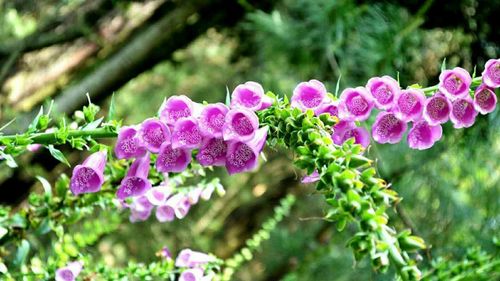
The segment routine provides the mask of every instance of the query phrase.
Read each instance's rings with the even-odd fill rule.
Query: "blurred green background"
[[[0,54],[1,124],[15,116],[19,117],[13,129],[22,130],[24,116],[52,98],[56,99],[56,112],[69,114],[76,105],[81,106],[85,90],[106,109],[113,92],[118,115],[127,124],[133,124],[153,115],[165,97],[176,94],[185,94],[195,101],[222,102],[228,90],[245,81],[259,81],[267,91],[289,96],[298,82],[315,78],[324,82],[332,93],[341,74],[340,88],[364,85],[371,76],[399,76],[402,85],[435,85],[444,57],[448,67],[460,66],[472,71],[476,65],[480,74],[486,59],[500,57],[500,29],[493,23],[500,12],[500,1],[459,0],[455,1],[355,1],[351,0],[199,1],[0,0]],[[154,253],[165,245],[175,252],[185,247],[213,253],[222,258],[231,257],[272,213],[273,206],[289,192],[299,197],[290,216],[282,222],[252,261],[241,268],[235,278],[241,280],[392,280],[392,274],[375,274],[367,262],[355,264],[351,252],[345,245],[354,228],[339,234],[333,225],[320,219],[326,209],[322,197],[314,192],[314,187],[298,184],[301,174],[291,166],[292,155],[282,151],[266,150],[267,160],[256,172],[229,177],[225,171],[217,169],[209,175],[221,177],[227,192],[225,196],[198,204],[183,221],[160,224],[152,218],[147,222],[132,224],[124,222],[117,231],[106,236],[89,250],[110,266],[122,266],[130,260],[147,262],[156,259]],[[469,247],[479,246],[498,255],[493,240],[500,232],[500,120],[498,110],[486,116],[479,116],[472,128],[456,130],[448,123],[443,128],[443,139],[427,151],[411,151],[404,142],[397,145],[381,145],[373,143],[367,154],[377,161],[377,170],[404,199],[396,210],[390,210],[392,221],[400,228],[411,228],[432,246],[424,255],[424,265],[432,257],[461,257]],[[41,174],[53,180],[62,172],[69,172],[64,166],[42,162],[43,155],[21,157],[21,168],[13,172],[2,165],[0,175],[3,201],[19,205],[33,183],[34,174]],[[145,36],[155,25],[164,36],[159,42]],[[85,156],[78,152],[68,157],[71,163],[77,163]],[[24,192],[7,191],[15,186],[25,186]]]

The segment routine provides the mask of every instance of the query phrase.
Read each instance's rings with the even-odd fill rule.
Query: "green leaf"
[[[36,176],[36,177],[41,183],[44,190],[44,191],[46,198],[51,198],[52,196],[52,188],[49,182],[44,178],[40,176]]]
[[[28,131],[32,131],[30,132],[36,131],[37,125],[40,118],[43,114],[43,106],[41,106],[39,112],[31,123],[28,128]]]
[[[446,71],[446,56],[443,60],[442,64],[441,65],[441,71],[442,73],[445,69]]]
[[[338,97],[339,87],[340,87],[340,83],[342,76],[342,74],[340,73],[336,84],[335,95],[335,97]]]
[[[226,87],[226,97],[225,102],[226,106],[228,106],[229,108],[231,101],[231,95],[227,86]]]
[[[54,147],[53,145],[49,145],[46,147],[50,150],[49,151],[54,158],[65,164],[69,167],[71,167],[71,166],[64,155],[61,151],[55,148]]]
[[[107,121],[110,121],[114,119],[115,118],[116,110],[115,106],[114,93],[113,93],[111,97],[109,109],[108,110]]]
[[[16,252],[15,257],[13,261],[14,266],[19,267],[24,264],[29,253],[30,249],[30,245],[28,241],[26,240],[22,240]]]
[[[91,122],[87,124],[83,127],[82,126],[82,130],[91,130],[95,129],[100,125],[104,118],[105,117],[102,117],[98,119]]]

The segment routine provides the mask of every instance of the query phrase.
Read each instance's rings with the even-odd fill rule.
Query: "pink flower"
[[[451,100],[458,98],[462,98],[468,95],[470,84],[471,86],[472,79],[469,73],[464,69],[456,66],[453,70],[446,70],[441,73],[439,77],[439,91],[441,92]]]
[[[372,135],[373,139],[379,143],[389,143],[394,144],[399,142],[402,138],[407,128],[407,123],[397,118],[394,113],[390,112],[386,112],[382,111],[377,115],[376,120],[372,128]]]
[[[396,95],[395,99],[394,112],[397,118],[406,122],[419,120],[421,118],[425,102],[425,98],[424,94],[421,90],[415,89],[408,89],[400,92]]]
[[[172,96],[165,101],[162,105],[159,112],[160,116],[160,120],[169,125],[173,125],[181,118],[189,117],[193,115],[195,110],[195,106],[193,102],[188,97],[184,95],[178,96]]]
[[[143,157],[137,158],[133,163],[129,169],[126,176],[122,181],[119,188],[116,193],[118,198],[123,200],[124,199],[131,196],[139,196],[144,194],[151,188],[151,184],[148,178],[150,167],[150,157],[148,152]]]
[[[198,120],[192,117],[187,117],[178,119],[175,124],[172,133],[172,148],[184,148],[189,149],[198,148],[201,144],[203,138],[201,134],[200,130],[198,126]]]
[[[107,155],[106,151],[100,151],[94,153],[87,158],[81,165],[78,165],[74,168],[70,183],[70,189],[74,195],[78,195],[84,193],[91,193],[98,192],[101,188],[104,181],[104,171],[107,159]]]
[[[259,127],[259,121],[257,116],[254,112],[244,108],[231,109],[226,116],[225,123],[223,127],[223,137],[225,141],[231,140],[244,142],[248,141],[254,137],[256,131]]]
[[[80,273],[83,267],[83,263],[76,261],[78,262],[72,262],[68,263],[66,267],[61,268],[56,270],[55,279],[57,281],[72,281],[76,280],[76,278]]]
[[[182,148],[178,148],[174,149],[170,144],[165,143],[161,146],[156,162],[156,169],[160,172],[180,172],[184,171],[192,160],[191,149]]]
[[[224,166],[226,162],[227,144],[222,138],[206,138],[203,142],[201,147],[196,157],[197,161],[203,166]]]
[[[423,116],[426,121],[431,125],[436,125],[446,123],[449,119],[449,115],[451,111],[452,105],[448,98],[439,92],[430,97],[426,100],[424,105]]]
[[[500,87],[500,59],[491,59],[487,61],[485,65],[485,69],[482,74],[483,83],[487,86],[491,88],[496,88]]]
[[[135,126],[125,126],[120,129],[117,140],[115,146],[115,154],[118,159],[128,159],[136,157],[140,157],[146,153],[146,148],[142,140],[139,135],[139,133]]]
[[[401,90],[399,86],[398,82],[389,76],[385,76],[381,77],[375,77],[368,80],[366,87],[373,97],[375,105],[378,109],[382,109],[387,110],[393,106],[393,102],[395,97]]]
[[[219,138],[222,137],[223,127],[225,120],[226,115],[229,110],[224,104],[220,103],[212,104],[205,106],[201,113],[199,120],[199,127],[200,131],[204,136],[211,137],[215,137]]]
[[[258,163],[258,157],[265,143],[267,136],[267,126],[262,128],[258,129],[253,139],[247,142],[237,141],[233,141],[229,143],[227,151],[226,160],[226,168],[229,174],[233,174],[248,171],[255,169]]]
[[[175,261],[175,266],[178,267],[188,267],[192,268],[201,266],[210,262],[215,261],[215,258],[207,254],[201,252],[193,251],[190,249],[183,249],[178,255]]]
[[[356,88],[348,88],[343,91],[340,97],[340,101],[339,110],[340,118],[349,121],[362,121],[367,120],[374,106],[374,99],[367,90],[363,87],[358,87]]]
[[[442,136],[442,127],[439,125],[432,126],[428,124],[425,120],[420,120],[422,121],[415,122],[409,132],[407,139],[409,147],[413,149],[423,150],[432,147],[435,142],[439,140]]]
[[[272,100],[264,94],[264,90],[260,84],[255,82],[250,81],[243,84],[237,86],[232,93],[231,98],[231,107],[234,108],[239,107],[243,107],[253,111],[261,110],[267,108],[272,104]]]
[[[150,118],[143,121],[141,125],[140,134],[145,145],[148,150],[153,153],[158,153],[161,145],[165,142],[170,143],[171,134],[169,128],[163,124],[160,120],[154,118]]]
[[[493,90],[484,85],[482,85],[475,90],[474,99],[473,101],[475,109],[484,115],[492,112],[496,109],[497,98]]]
[[[455,128],[466,128],[472,126],[478,113],[474,107],[473,100],[468,96],[464,98],[458,98],[452,102],[452,108],[450,118]]]
[[[304,111],[308,109],[316,110],[322,103],[324,103],[327,97],[327,92],[326,88],[323,83],[314,79],[307,82],[302,82],[297,85],[293,92],[291,100],[291,106],[296,107]]]

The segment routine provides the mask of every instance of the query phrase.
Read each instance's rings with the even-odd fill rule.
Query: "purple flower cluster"
[[[260,127],[258,118],[255,111],[271,107],[271,98],[265,95],[262,86],[255,82],[247,82],[236,87],[232,93],[230,107],[221,103],[209,104],[197,104],[185,96],[171,96],[161,106],[157,118],[146,119],[139,125],[125,126],[120,129],[114,151],[117,159],[134,159],[116,193],[117,197],[125,207],[131,210],[130,221],[142,221],[148,218],[156,206],[156,218],[162,222],[184,217],[192,205],[197,203],[200,198],[208,200],[214,190],[213,186],[205,188],[196,187],[187,192],[173,191],[173,185],[166,180],[159,186],[153,187],[148,177],[151,167],[151,159],[155,159],[154,168],[168,179],[168,173],[181,173],[187,169],[194,157],[201,166],[224,166],[230,175],[252,170],[257,166],[259,157],[267,138],[267,127]],[[71,191],[76,195],[99,191],[104,181],[104,171],[107,155],[106,151],[100,151],[89,156],[82,164],[75,167],[70,184]]]
[[[398,82],[389,76],[370,78],[365,87],[347,88],[341,94],[338,100],[328,95],[325,87],[319,80],[312,80],[298,84],[293,92],[291,106],[299,108],[304,111],[311,110],[317,115],[325,113],[338,117],[340,121],[334,127],[332,138],[335,144],[340,145],[350,138],[354,138],[355,143],[367,147],[370,142],[370,133],[364,128],[355,123],[367,120],[375,107],[379,111],[372,126],[371,135],[377,143],[389,143],[394,144],[400,142],[408,128],[408,122],[412,123],[406,138],[410,148],[422,150],[429,148],[442,137],[442,129],[441,125],[449,120],[453,123],[455,128],[463,128],[472,126],[478,113],[487,114],[495,109],[497,101],[494,89],[500,87],[500,59],[487,61],[482,77],[483,83],[472,93],[471,89],[472,79],[467,71],[458,67],[441,73],[437,92],[426,98],[423,91],[415,88],[401,89]]]

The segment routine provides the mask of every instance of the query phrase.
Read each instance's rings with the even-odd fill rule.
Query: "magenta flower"
[[[406,122],[419,120],[421,118],[425,102],[425,98],[424,94],[421,90],[415,89],[408,89],[400,92],[396,95],[395,100],[394,111],[396,116],[401,120]]]
[[[92,154],[80,165],[78,165],[74,168],[70,183],[70,190],[74,195],[78,195],[84,193],[91,193],[98,192],[104,182],[104,171],[107,159],[107,155],[106,151],[100,151]]]
[[[160,151],[157,158],[156,163],[156,169],[160,172],[180,172],[184,171],[192,160],[191,151],[190,149],[180,148],[173,149],[171,145],[167,143],[165,143],[160,147]]]
[[[193,115],[195,108],[194,103],[187,96],[181,95],[179,96],[175,95],[167,99],[162,105],[159,112],[160,116],[160,120],[169,125],[173,125],[181,118],[189,117]]]
[[[161,145],[165,142],[170,142],[171,135],[169,128],[165,125],[159,120],[155,118],[149,118],[142,122],[140,132],[140,134],[145,145],[148,150],[153,153],[158,153]]]
[[[67,264],[67,266],[56,270],[55,279],[57,281],[72,281],[76,280],[76,278],[80,273],[83,267],[83,263],[76,261],[78,262],[71,262]]]
[[[149,199],[145,196],[139,196],[133,198],[133,202],[132,203],[129,207],[131,211],[131,213],[129,219],[132,223],[140,221],[144,221],[148,219],[154,206],[150,203]]]
[[[320,180],[320,176],[318,171],[316,169],[314,172],[309,175],[304,176],[301,181],[303,183],[311,183],[316,182]]]
[[[344,119],[348,121],[362,121],[366,120],[369,116],[374,106],[374,99],[367,90],[363,87],[359,87],[355,88],[348,88],[343,91],[340,97],[340,103],[339,110],[340,118]]]
[[[164,246],[160,251],[159,253],[161,257],[168,260],[172,259],[172,255],[169,249],[167,248],[169,247]]]
[[[146,197],[152,205],[159,206],[164,204],[164,203],[171,194],[172,191],[169,185],[159,185],[148,190],[145,195]]]
[[[399,142],[402,138],[404,133],[407,129],[407,123],[397,118],[394,113],[390,112],[386,112],[382,111],[377,116],[372,128],[372,135],[373,139],[379,143],[389,143],[394,144]]]
[[[230,175],[243,172],[248,171],[255,169],[258,163],[258,158],[259,154],[262,150],[266,140],[267,136],[267,126],[262,128],[258,129],[253,139],[247,142],[233,141],[229,143],[226,158],[226,169]]]
[[[314,79],[307,82],[303,82],[299,83],[293,91],[293,94],[291,100],[291,106],[296,107],[304,111],[308,109],[316,110],[325,100],[327,97],[327,92],[326,88],[323,83]]]
[[[474,99],[473,101],[475,109],[484,115],[493,112],[495,109],[497,101],[497,98],[493,90],[484,85],[481,85],[481,86],[477,88],[474,95]]]
[[[201,147],[196,157],[198,162],[203,166],[224,166],[226,162],[227,144],[222,138],[206,138],[203,142]]]
[[[188,267],[192,268],[201,266],[207,264],[207,263],[215,261],[215,258],[207,254],[201,252],[193,251],[190,249],[183,249],[178,255],[175,261],[175,266],[178,267]]]
[[[350,128],[345,131],[343,136],[342,139],[342,143],[343,143],[349,139],[354,138],[354,143],[363,146],[364,148],[368,147],[368,146],[370,142],[370,135],[368,131],[364,128],[362,127],[353,127],[355,128]]]
[[[156,212],[155,215],[158,221],[161,222],[169,222],[174,220],[175,218],[175,211],[173,207],[169,205],[161,205],[156,208]]]
[[[175,216],[179,219],[180,219],[184,218],[187,214],[191,206],[189,199],[187,195],[181,193],[177,193],[168,199],[165,205],[170,206],[174,211]]]
[[[395,97],[401,90],[399,84],[396,80],[389,76],[385,76],[381,77],[375,77],[368,80],[366,87],[369,92],[373,96],[375,105],[379,109],[388,110],[393,106],[393,102]]]
[[[146,148],[142,140],[139,136],[138,131],[134,126],[125,126],[120,129],[117,140],[115,146],[115,154],[118,159],[128,159],[136,157],[140,157],[146,153]]]
[[[215,137],[219,138],[222,137],[222,133],[223,127],[225,120],[226,115],[229,110],[224,104],[220,103],[211,104],[204,107],[201,113],[199,120],[199,129],[201,133],[205,136],[211,137]]]
[[[130,167],[125,178],[123,179],[117,192],[117,197],[122,200],[128,197],[133,196],[138,196],[142,195],[151,188],[151,184],[148,178],[150,167],[150,160],[149,153],[146,153],[143,157],[137,158]]]
[[[485,69],[482,74],[483,83],[487,86],[491,88],[496,88],[500,87],[500,59],[491,59],[487,61],[485,65]]]
[[[456,66],[453,70],[446,70],[441,73],[439,77],[439,91],[441,92],[451,100],[467,96],[472,79],[469,73],[464,69]]]
[[[251,140],[254,136],[256,131],[259,127],[259,121],[257,116],[254,112],[247,109],[240,108],[230,110],[226,116],[225,123],[223,127],[223,134],[224,140],[232,140],[244,142]]]
[[[182,272],[178,280],[179,281],[204,281],[203,278],[203,270],[200,268],[190,268],[192,269],[188,269]]]
[[[330,101],[332,102],[328,102],[324,103],[317,107],[317,108],[315,111],[315,115],[318,116],[324,113],[327,113],[331,115],[332,116],[338,117],[339,115],[339,108],[338,110],[339,102],[337,101]]]
[[[179,148],[185,148],[189,149],[198,148],[201,144],[203,138],[199,129],[197,119],[190,117],[185,117],[187,118],[182,118],[177,121],[174,126],[172,133],[172,146],[174,149]]]
[[[243,84],[237,86],[232,93],[231,98],[231,107],[234,108],[239,107],[243,107],[253,111],[261,110],[267,108],[272,104],[272,100],[264,94],[264,90],[260,84],[255,82],[250,81]]]
[[[466,128],[472,126],[478,113],[474,107],[473,102],[471,98],[467,96],[466,98],[458,98],[452,102],[452,109],[450,114],[450,118],[455,128]]]
[[[449,116],[452,107],[451,103],[448,98],[439,92],[430,97],[426,99],[424,106],[423,115],[424,119],[431,125],[436,125],[445,123],[449,120]]]
[[[437,125],[433,126],[428,124],[424,119],[414,123],[408,134],[407,139],[409,147],[413,149],[423,150],[432,147],[436,141],[438,141],[442,136],[442,129],[441,125]]]
[[[340,145],[343,143],[343,137],[345,133],[348,129],[351,129],[356,127],[355,123],[351,121],[340,120],[337,124],[335,124],[333,128],[332,139],[333,140],[335,144]]]

